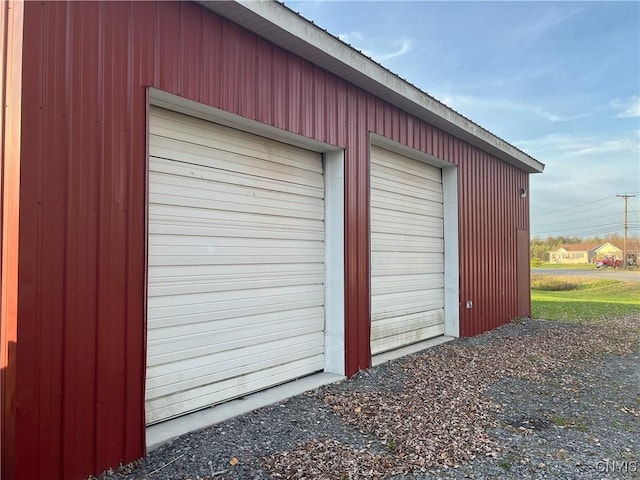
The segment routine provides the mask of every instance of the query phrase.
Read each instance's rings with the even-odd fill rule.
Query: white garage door
[[[322,158],[319,154],[209,122],[153,107],[151,111],[149,148],[148,301],[146,422],[154,423],[324,369],[324,187]]]
[[[372,145],[371,150],[371,317],[371,351],[375,354],[444,334],[444,284],[443,197],[441,169]]]

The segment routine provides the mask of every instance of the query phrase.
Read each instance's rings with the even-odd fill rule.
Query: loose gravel
[[[481,336],[455,341],[361,372],[351,379],[331,385],[181,437],[157,449],[140,461],[104,473],[99,479],[217,480],[244,479],[385,479],[406,480],[440,478],[504,478],[567,479],[640,478],[640,315],[585,324],[526,320],[509,324]]]

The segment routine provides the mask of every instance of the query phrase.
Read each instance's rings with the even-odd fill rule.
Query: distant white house
[[[550,263],[584,264],[594,263],[605,258],[617,260],[622,259],[623,253],[621,249],[609,242],[603,243],[591,243],[569,244],[564,245],[555,250],[549,251]]]

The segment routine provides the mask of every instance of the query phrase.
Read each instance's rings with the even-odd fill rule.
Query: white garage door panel
[[[285,322],[277,322],[254,324],[251,329],[243,326],[228,329],[223,332],[217,331],[211,332],[207,335],[184,335],[171,339],[155,339],[148,352],[155,357],[154,361],[158,363],[175,359],[188,358],[243,346],[263,344],[269,344],[273,339],[294,337],[323,331],[318,329],[318,317],[308,317]]]
[[[400,222],[395,222],[391,221],[386,222],[382,221],[371,222],[372,239],[373,241],[373,232],[397,235],[400,230],[405,232],[405,236],[409,234],[409,232],[418,227],[416,226]],[[420,226],[425,236],[432,237],[443,237],[444,231],[442,225],[429,225],[429,222],[422,222],[425,224]]]
[[[225,377],[228,371],[245,368],[246,365],[259,364],[266,366],[267,364],[276,365],[287,363],[286,356],[297,355],[304,351],[310,351],[309,357],[323,353],[317,344],[318,338],[318,333],[311,333],[304,336],[281,338],[269,343],[258,353],[252,352],[250,348],[236,348],[224,350],[207,355],[203,355],[191,358],[187,358],[173,362],[148,366],[154,377],[149,381],[148,387],[153,389],[181,382],[190,382],[203,376],[216,374]],[[184,375],[184,370],[193,370],[188,377]]]
[[[411,211],[401,211],[393,209],[383,203],[377,203],[377,201],[372,201],[372,223],[381,222],[385,220],[404,225],[409,232],[413,229],[424,227],[434,222],[434,220],[441,219],[443,211],[442,206],[434,206],[433,202],[427,201],[420,202],[416,197],[412,197],[407,203],[407,208]],[[415,212],[416,203],[420,203],[420,212]]]
[[[443,193],[440,169],[372,145],[371,152],[371,290],[372,320],[371,349],[374,354],[424,340],[444,333],[444,223]]]
[[[249,349],[234,349],[226,354],[220,353],[188,359],[151,367],[154,377],[153,382],[149,383],[148,387],[156,397],[174,393],[178,390],[195,388],[204,383],[214,383],[233,376],[240,376],[254,371],[259,368],[264,369],[288,363],[299,358],[302,351],[308,351],[312,355],[305,355],[310,357],[324,354],[317,344],[318,334],[298,338],[281,339],[272,343],[269,349],[253,355]],[[182,373],[186,370],[191,371],[188,378]],[[173,387],[173,392],[169,391]]]
[[[232,318],[230,319],[219,320],[214,323],[208,322],[203,322],[158,328],[149,331],[149,339],[154,341],[159,340],[176,338],[182,335],[195,335],[193,334],[207,335],[211,333],[212,324],[217,329],[225,329],[237,327],[237,320]],[[312,307],[268,314],[264,314],[246,317],[246,324],[243,322],[249,329],[258,328],[262,325],[277,322],[286,325],[298,319],[313,318],[315,323],[324,314],[323,306]]]
[[[223,161],[222,157],[217,159],[206,158],[213,165],[217,163],[224,163],[220,169],[220,179],[215,180],[223,185],[234,183],[239,186],[262,188],[272,182],[276,184],[284,185],[284,193],[295,191],[297,185],[305,185],[305,190],[322,189],[323,185],[319,183],[316,178],[305,184],[305,177],[314,172],[303,169],[296,169],[273,162],[263,160],[267,165],[262,168],[253,168],[249,165],[244,165],[242,169],[232,170],[234,161]],[[190,144],[182,142],[172,141],[167,143],[173,145],[175,150],[150,152],[150,155],[160,160],[172,160],[180,162],[187,169],[181,174],[187,176],[194,176],[197,172],[202,171],[202,167],[215,168],[208,165],[202,165],[208,152],[204,150],[197,155],[177,154],[181,148],[197,148]],[[156,172],[162,175],[165,171],[160,167]],[[219,152],[218,155],[230,155],[224,152]],[[287,175],[287,181],[281,180],[284,175]],[[259,159],[249,159],[253,162]],[[292,170],[287,174],[286,169]]]
[[[374,160],[378,166],[377,170],[376,181],[381,181],[391,183],[401,183],[404,185],[422,187],[425,179],[434,183],[429,190],[442,190],[441,183],[441,172],[439,168],[419,162],[411,158],[405,157],[385,149],[374,147],[376,157]]]
[[[191,308],[189,313],[164,317],[160,317],[153,319],[153,324],[154,328],[158,328],[202,322],[215,321],[222,319],[239,319],[248,316],[266,314],[285,310],[300,309],[317,306],[319,303],[316,298],[309,295],[304,294],[293,298],[289,297],[285,302],[269,302],[264,299],[259,299],[251,302],[247,300],[243,301],[242,309],[237,307],[237,301],[233,302],[226,302],[226,304],[221,306],[222,310],[213,312],[209,311],[205,308]]]
[[[405,274],[398,276],[380,276],[372,278],[371,287],[371,295],[388,294],[416,290],[421,291],[434,288],[444,288],[444,281],[443,277],[440,273],[424,274]]]
[[[383,295],[376,299],[377,304],[375,311],[372,312],[372,321],[382,320],[396,316],[405,315],[429,311],[439,310],[444,307],[442,299],[436,289],[420,292],[414,291]]]
[[[372,187],[378,191],[375,200],[384,199],[393,202],[406,202],[408,198],[415,198],[436,203],[441,203],[437,200],[441,198],[442,192],[441,185],[433,181],[428,180],[426,181],[418,178],[419,182],[415,180],[412,181],[413,185],[409,185],[403,184],[403,189],[400,193],[393,189],[397,187],[399,181],[393,180],[388,180],[376,179],[372,181]],[[393,170],[391,172],[396,173]]]
[[[247,157],[265,160],[317,173],[322,173],[322,165],[318,163],[318,154],[260,136],[251,135],[232,128],[220,125],[214,125],[196,118],[179,114],[166,110],[153,108],[153,116],[150,120],[150,127],[158,137],[171,138],[178,138],[182,141],[190,143],[196,146],[203,146],[231,153],[237,153]],[[212,128],[216,130],[217,136],[211,136]]]
[[[324,366],[324,274],[325,270],[324,183],[321,155],[315,153],[162,109],[152,108],[150,120],[148,279],[148,301],[146,416],[147,424],[160,421],[321,370]]]
[[[224,269],[230,273],[218,275],[207,275],[210,267],[201,265],[182,267],[163,266],[154,268],[153,276],[157,279],[154,286],[149,288],[149,296],[153,297],[173,294],[177,296],[181,294],[238,290],[238,287],[263,288],[285,286],[290,285],[293,281],[297,285],[320,284],[324,281],[324,271],[315,265],[307,270],[305,264],[287,265],[278,265],[266,264],[264,265],[256,265],[255,269],[248,266],[229,266]]]
[[[389,273],[385,273],[385,269],[390,269],[397,270],[398,267],[405,268],[418,268],[425,272],[436,273],[442,273],[444,264],[441,253],[424,253],[402,252],[390,252],[385,250],[378,252],[376,260],[376,267],[381,269],[376,271],[376,275],[381,274],[385,274],[389,275]]]
[[[378,322],[372,330],[372,338],[379,339],[386,337],[390,337],[397,333],[403,334],[409,331],[424,329],[429,329],[437,326],[442,323],[442,311],[423,312],[411,313],[395,317],[387,318]]]
[[[435,232],[443,232],[443,226],[436,223],[440,220],[439,215],[429,215],[425,208],[424,214],[420,215],[413,213],[403,213],[382,209],[373,209],[376,207],[372,208],[371,221],[372,228],[379,229],[385,233],[394,233],[398,235],[416,235],[422,237],[431,236],[430,229]],[[396,230],[390,230],[384,227],[388,223]],[[398,230],[400,226],[403,230]]]
[[[261,363],[261,368],[268,368],[270,364],[277,365],[286,362],[281,358],[279,350],[288,345],[299,345],[298,351],[298,358],[312,356],[314,349],[316,353],[321,351],[322,346],[317,344],[323,332],[314,332],[312,328],[295,328],[290,335],[278,336],[273,333],[264,336],[264,341],[254,338],[239,340],[234,339],[226,344],[219,343],[209,347],[165,354],[153,352],[157,357],[156,362],[166,362],[148,365],[151,367],[159,367],[149,371],[161,375],[163,365],[176,362],[184,363],[193,360],[209,361],[209,369],[227,379],[230,369],[222,369],[236,361],[238,369],[247,364],[256,364],[253,358],[263,356],[269,359]],[[188,382],[194,379],[196,373],[189,371],[189,375],[185,375],[183,370],[182,380]],[[149,383],[150,387],[156,382],[161,382],[161,378]],[[257,345],[261,345],[261,348],[253,348]],[[305,349],[301,345],[306,345]]]
[[[150,192],[149,198],[150,202],[164,204],[171,202],[172,205],[192,208],[216,210],[220,208],[220,203],[223,202],[234,208],[234,212],[272,215],[274,209],[282,209],[279,215],[291,218],[305,218],[321,220],[321,211],[305,208],[304,204],[298,205],[294,203],[295,199],[290,198],[270,199],[271,198],[253,196],[249,197],[247,193],[223,192],[212,194],[206,190],[199,190],[191,186],[182,186],[173,184],[171,194]]]
[[[271,246],[254,247],[241,245],[227,246],[212,245],[204,246],[187,245],[185,246],[152,246],[150,249],[150,256],[163,258],[163,263],[167,262],[174,262],[173,258],[188,257],[196,257],[202,259],[200,263],[208,263],[206,259],[211,258],[212,263],[220,263],[214,257],[233,257],[242,255],[247,249],[251,249],[252,255],[259,257],[273,258],[273,256],[286,256],[288,252],[295,251],[296,253],[295,257],[302,259],[308,258],[310,263],[322,262],[323,258],[323,249],[317,246],[293,245],[283,245],[277,241]],[[252,263],[258,263],[260,260],[248,260]],[[184,264],[188,264],[187,260]]]
[[[412,330],[405,330],[402,332],[397,332],[390,336],[378,338],[375,341],[381,351],[386,351],[398,348],[398,344],[407,345],[422,341],[426,338],[431,338],[443,335],[444,331],[443,322],[439,319],[433,326]]]
[[[146,407],[146,414],[147,424],[156,423],[165,419],[181,415],[187,412],[205,408],[213,404],[220,403],[229,399],[245,395],[247,391],[253,392],[285,382],[311,371],[316,371],[318,366],[322,361],[315,357],[309,357],[269,369],[257,371],[240,377],[235,377],[200,388],[167,396],[159,397],[153,400],[147,400]]]
[[[150,180],[163,184],[178,185],[204,189],[208,194],[215,195],[219,191],[263,197],[276,196],[285,198],[289,195],[299,195],[303,197],[298,199],[304,204],[315,205],[312,198],[323,198],[323,185],[318,185],[316,181],[303,183],[304,175],[317,175],[316,173],[300,169],[297,177],[290,175],[284,180],[286,173],[273,172],[273,169],[258,172],[250,169],[242,173],[235,171],[221,170],[185,163],[182,159],[169,157],[165,153],[165,157],[152,156],[157,160],[157,167],[152,173]],[[200,183],[201,180],[218,183],[217,191],[211,192],[206,183]],[[190,144],[182,144],[177,142],[179,148],[190,148]],[[270,161],[269,167],[278,165]]]
[[[205,237],[205,243],[215,241],[222,245],[236,242],[240,238],[254,239],[258,241],[264,239],[283,239],[288,241],[290,246],[294,241],[303,246],[311,243],[308,241],[322,242],[324,234],[322,230],[323,224],[316,218],[300,218],[268,216],[251,213],[236,213],[233,217],[231,212],[210,209],[206,210],[187,206],[173,206],[160,206],[157,212],[150,216],[150,222],[154,222],[149,229],[150,237],[150,246],[163,245],[175,245],[169,237],[173,237],[178,226],[181,230],[182,237]],[[200,215],[197,219],[194,215]]]
[[[240,288],[263,289],[290,285],[294,274],[290,274],[285,278],[267,276],[263,278],[249,274],[244,274],[237,278],[220,279],[176,278],[175,284],[171,284],[169,280],[163,281],[159,281],[154,288],[150,290],[150,295],[181,295],[193,293],[206,293],[230,291],[237,290]],[[321,283],[323,279],[322,271],[317,275],[311,275],[305,272],[296,276],[297,282],[301,285],[315,283]]]
[[[438,264],[427,264],[429,265],[415,263],[407,264],[396,264],[376,265],[376,274],[384,276],[401,276],[407,274],[411,275],[420,274],[431,274],[436,273],[442,275],[444,264],[442,261]]]
[[[277,217],[273,215],[268,217],[250,213],[238,213],[234,214],[217,210],[212,211],[200,209],[195,212],[200,216],[194,217],[194,208],[179,206],[173,206],[158,205],[154,216],[149,219],[154,222],[149,229],[150,234],[165,234],[172,235],[177,225],[181,226],[183,235],[205,235],[211,237],[221,236],[228,238],[258,237],[263,238],[290,238],[292,232],[296,232],[297,240],[319,240],[324,234],[323,230],[318,231],[318,222],[314,219]]]
[[[407,235],[401,236],[396,236],[396,238],[378,238],[372,239],[371,247],[379,251],[384,251],[393,252],[399,245],[404,252],[440,253],[442,253],[442,242],[436,238],[423,238],[416,236]]]
[[[190,183],[191,178],[215,182],[221,184],[217,187],[220,191],[235,192],[240,192],[252,195],[287,197],[285,195],[302,195],[301,201],[309,205],[315,204],[312,199],[306,200],[304,196],[319,198],[322,193],[321,186],[295,183],[290,180],[283,181],[273,177],[261,177],[254,175],[243,174],[222,170],[214,170],[210,167],[182,163],[176,163],[179,159],[166,159],[155,156],[157,166],[152,178],[156,183],[173,185],[174,184],[199,186],[198,183]],[[278,190],[273,190],[275,184]],[[178,175],[178,178],[172,176]]]

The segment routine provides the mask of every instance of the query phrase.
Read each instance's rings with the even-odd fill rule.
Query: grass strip
[[[592,321],[607,318],[635,315],[640,316],[640,283],[609,280],[600,280],[573,278],[553,277],[540,278],[534,276],[532,283],[532,313],[534,318],[553,320],[573,320]]]

